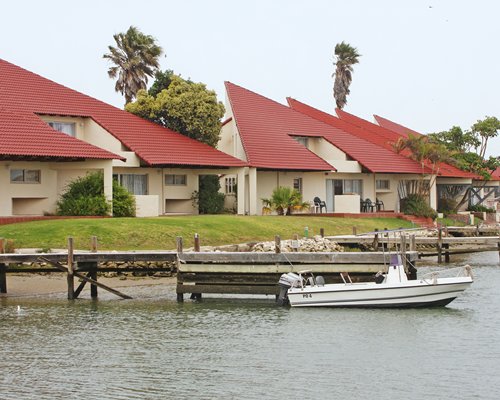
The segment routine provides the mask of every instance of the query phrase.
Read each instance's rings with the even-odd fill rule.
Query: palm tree
[[[293,211],[299,211],[309,207],[309,203],[302,201],[302,195],[297,190],[290,187],[279,186],[273,190],[272,195],[270,199],[261,199],[263,203],[263,211],[265,215],[274,209],[279,215],[291,215]]]
[[[336,45],[334,50],[335,62],[333,63],[336,67],[335,73],[331,75],[335,77],[334,84],[333,95],[338,109],[343,109],[347,102],[347,96],[350,92],[349,87],[352,80],[353,65],[359,63],[358,58],[360,55],[356,49],[343,41]]]
[[[159,63],[158,58],[163,52],[162,48],[156,44],[156,39],[149,35],[143,34],[138,28],[131,26],[126,33],[120,33],[113,35],[115,41],[117,46],[108,46],[109,52],[102,56],[110,61],[115,65],[109,68],[108,73],[109,77],[114,79],[118,76],[114,90],[125,96],[126,104],[132,101],[140,89],[145,89],[148,81],[148,76],[152,77],[159,67]]]

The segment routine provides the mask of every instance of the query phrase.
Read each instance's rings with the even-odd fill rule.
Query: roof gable
[[[386,129],[388,129],[399,134],[400,135],[407,138],[409,133],[415,136],[420,136],[422,135],[418,132],[404,126],[392,121],[377,115],[373,115],[378,125]]]
[[[384,143],[387,148],[392,147],[392,143],[394,143],[403,136],[394,131],[387,129],[341,110],[335,110],[341,119],[354,125],[359,127],[364,131],[367,138],[375,143]],[[446,177],[473,178],[477,178],[477,175],[470,172],[464,171],[446,163],[440,163],[439,168],[438,175]],[[426,163],[428,170],[430,170],[431,166],[430,162]],[[408,152],[405,152],[406,156],[409,156]]]
[[[367,140],[365,132],[360,128],[346,122],[334,116],[314,108],[292,98],[287,98],[288,102],[291,108],[342,131],[343,135],[333,134],[326,135],[326,138],[344,151],[361,164],[373,172],[402,173],[422,173],[422,166],[416,162],[401,155],[397,154],[383,146],[371,140]],[[428,172],[425,168],[424,172]]]
[[[322,136],[321,129],[302,115],[283,105],[229,82],[225,82],[226,89],[233,115],[248,161],[251,166],[259,168],[289,170],[321,171],[334,170],[334,167],[329,164],[296,141],[292,136]]]
[[[61,85],[0,59],[0,106],[14,111],[18,114],[40,114],[89,117],[133,151],[148,165],[157,166],[165,165],[174,166],[231,167],[247,165],[243,161],[221,152],[207,145],[166,128],[160,126],[120,109]]]
[[[50,158],[78,160],[89,159],[122,159],[122,157],[55,130],[45,123],[36,115],[28,112],[22,113],[9,110],[0,106],[0,158],[26,158],[31,159]]]

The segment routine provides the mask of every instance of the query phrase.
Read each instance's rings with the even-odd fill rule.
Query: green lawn
[[[309,227],[309,237],[320,233],[320,228],[324,228],[325,235],[352,234],[352,227],[356,226],[358,233],[386,228],[411,227],[411,223],[395,218],[372,218],[360,219],[323,217],[265,216],[205,215],[201,216],[174,216],[151,218],[120,218],[52,220],[13,224],[0,226],[0,237],[14,240],[14,248],[39,248],[50,249],[66,247],[67,237],[72,236],[77,249],[87,249],[90,245],[90,238],[94,235],[98,237],[99,250],[126,250],[171,249],[176,248],[176,236],[184,237],[184,247],[193,246],[193,235],[199,233],[201,245],[218,245],[240,243],[254,241],[274,240],[274,235],[280,235],[284,239],[290,238],[295,234],[303,236],[305,227]]]

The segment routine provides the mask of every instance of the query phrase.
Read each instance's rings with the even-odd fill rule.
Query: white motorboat
[[[281,289],[279,302],[283,304],[288,302],[293,307],[361,307],[396,308],[446,306],[472,284],[473,280],[471,267],[468,266],[446,270],[447,274],[454,273],[453,277],[440,277],[440,272],[431,272],[416,280],[408,280],[400,257],[396,256],[392,261],[387,273],[383,274],[379,272],[375,277],[375,282],[352,282],[347,273],[341,273],[343,283],[333,284],[325,284],[322,276],[314,276],[311,271],[292,272],[282,275],[279,281]]]

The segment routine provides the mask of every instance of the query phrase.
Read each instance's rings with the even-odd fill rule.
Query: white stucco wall
[[[108,175],[111,175],[111,160],[100,160],[94,161],[90,160],[85,162],[34,162],[8,161],[0,162],[0,216],[25,215],[44,215],[46,212],[52,214],[56,212],[56,203],[70,181],[78,177],[83,176],[88,172],[98,170],[107,171]],[[10,169],[40,170],[40,183],[14,183],[10,181]],[[109,186],[108,195],[112,194]]]

